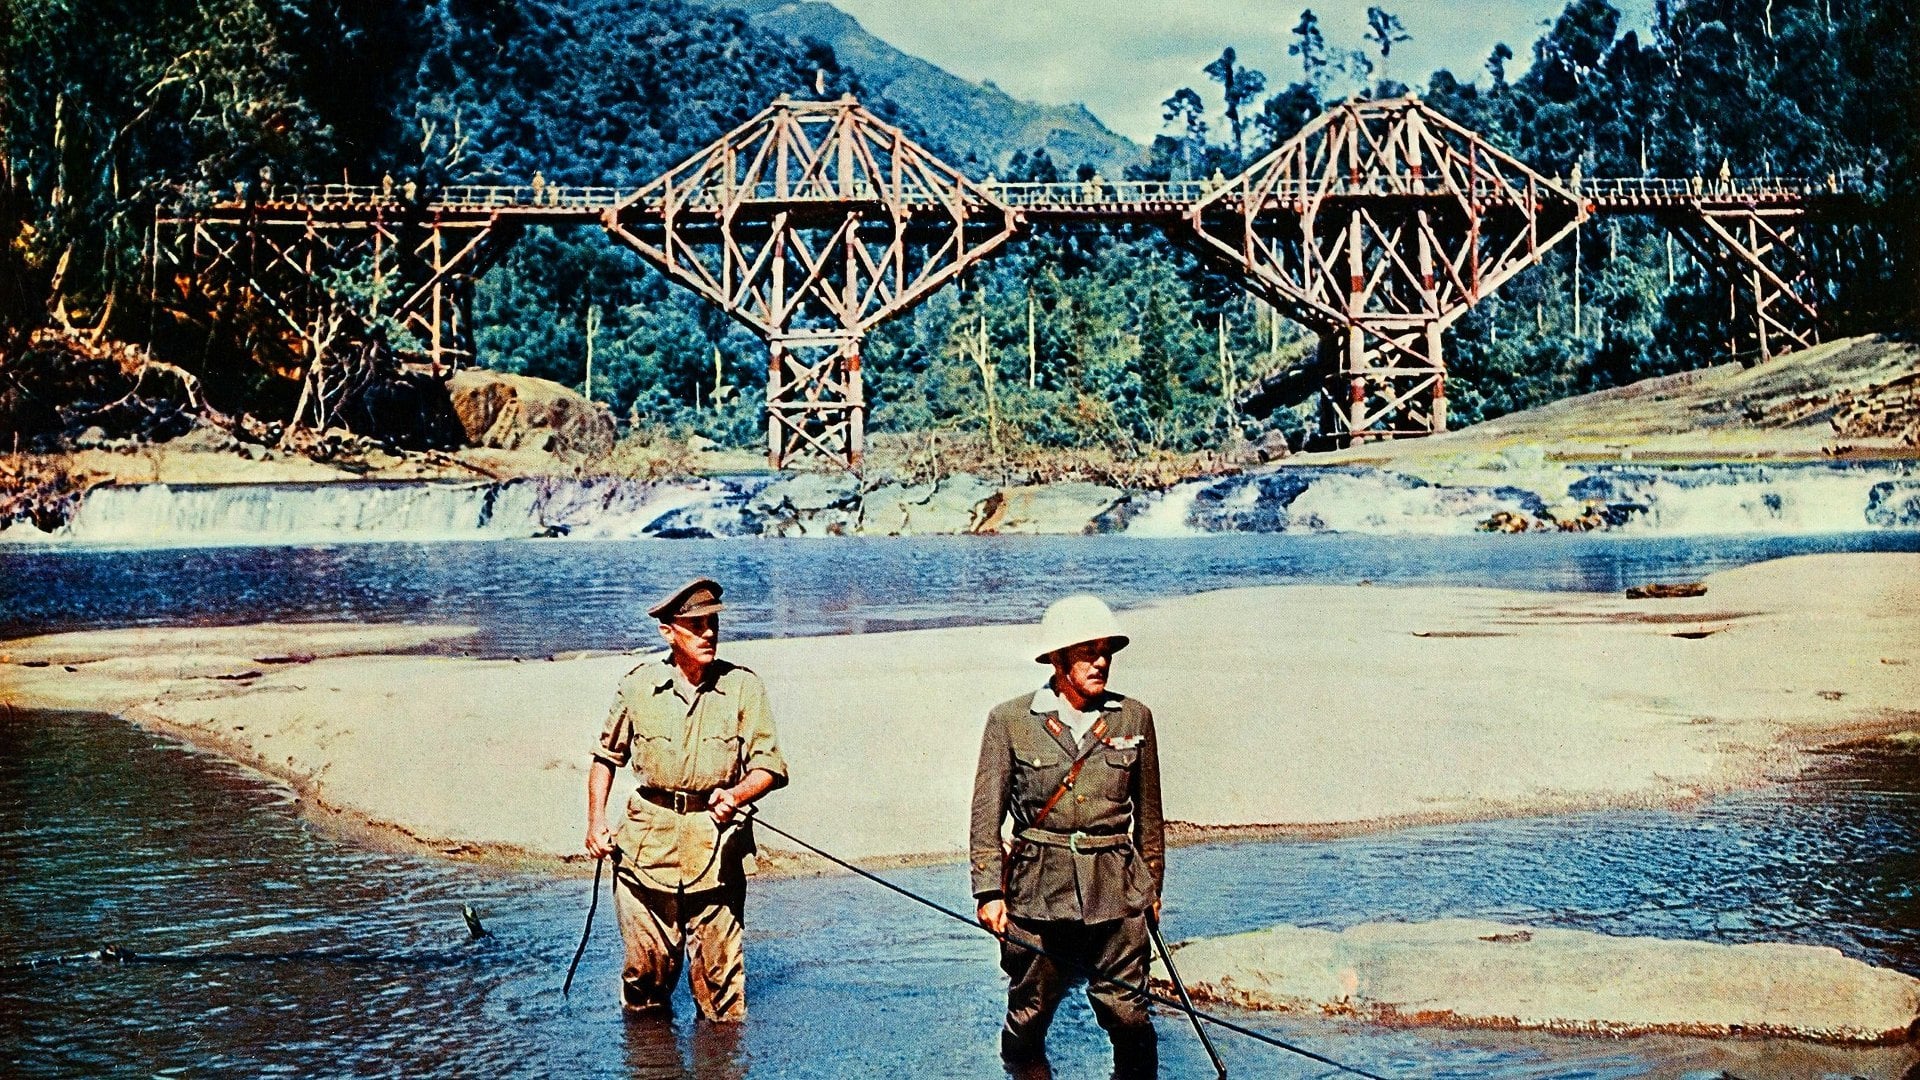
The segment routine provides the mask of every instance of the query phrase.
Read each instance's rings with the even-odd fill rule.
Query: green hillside
[[[865,30],[856,19],[820,0],[697,0],[711,7],[743,10],[754,28],[798,39],[810,38],[830,46],[838,62],[871,92],[885,97],[926,131],[937,132],[953,153],[974,159],[979,168],[1004,172],[1015,153],[1044,149],[1053,161],[1067,168],[1088,163],[1105,176],[1120,176],[1127,167],[1146,163],[1145,149],[1109,130],[1082,105],[1046,106],[1016,99],[991,84],[975,84],[899,50]]]

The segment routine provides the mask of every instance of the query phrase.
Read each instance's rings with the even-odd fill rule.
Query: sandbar
[[[1148,604],[1121,614],[1134,643],[1117,658],[1112,686],[1153,706],[1161,742],[1167,816],[1188,836],[1332,832],[1591,808],[1673,805],[1796,773],[1811,747],[1920,731],[1920,554],[1795,556],[1712,575],[1699,598],[1636,600],[1610,595],[1473,588],[1287,585],[1210,592]],[[648,657],[621,654],[503,660],[417,653],[470,632],[462,627],[320,624],[62,633],[0,642],[0,704],[108,712],[236,759],[294,786],[309,809],[369,828],[377,836],[458,856],[543,861],[579,858],[586,764],[621,675]],[[723,654],[760,672],[769,686],[794,782],[763,803],[765,819],[845,857],[879,865],[959,856],[982,719],[993,704],[1041,684],[1026,626],[984,626],[724,643]],[[809,866],[780,856],[784,841],[761,835],[774,865]]]

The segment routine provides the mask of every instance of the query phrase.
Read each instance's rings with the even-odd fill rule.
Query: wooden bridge
[[[527,225],[598,226],[756,332],[768,345],[768,457],[776,468],[803,457],[858,469],[864,437],[862,338],[1034,226],[1144,224],[1162,228],[1278,310],[1317,332],[1324,425],[1341,444],[1447,430],[1444,331],[1481,300],[1596,216],[1635,215],[1655,219],[1728,281],[1740,336],[1728,348],[1762,358],[1818,341],[1822,290],[1805,244],[1809,224],[1849,213],[1861,200],[1832,182],[1773,178],[1546,178],[1412,97],[1336,106],[1239,176],[1201,181],[1091,181],[1043,184],[972,181],[854,102],[781,101],[643,188],[467,185],[416,191],[410,184],[265,186],[160,213],[153,253],[180,271],[169,280],[210,295],[249,294],[280,318],[317,379],[328,350],[378,341],[380,323],[408,328],[436,372],[471,362],[471,289]]]

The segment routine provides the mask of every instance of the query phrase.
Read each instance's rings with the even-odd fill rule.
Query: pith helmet
[[[1103,639],[1111,641],[1114,652],[1124,648],[1131,640],[1122,630],[1114,614],[1102,600],[1090,594],[1078,594],[1061,599],[1049,607],[1042,619],[1036,641],[1036,662],[1048,663],[1051,654],[1076,644]]]
[[[649,609],[649,615],[661,622],[669,622],[677,618],[698,616],[719,613],[724,607],[720,600],[723,589],[717,582],[709,578],[701,577],[688,582],[675,590]]]

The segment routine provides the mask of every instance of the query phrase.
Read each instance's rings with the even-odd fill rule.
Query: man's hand
[[[614,830],[603,821],[597,819],[589,823],[584,846],[586,853],[597,860],[610,854],[614,849]]]
[[[1000,898],[992,898],[981,903],[977,910],[978,922],[998,936],[1005,936],[1009,927],[1009,921],[1004,900]]]
[[[724,827],[737,816],[741,816],[746,807],[782,782],[780,778],[765,768],[750,769],[740,781],[731,787],[716,787],[709,796],[709,813],[718,826]]]
[[[716,824],[722,827],[726,826],[742,808],[744,804],[740,802],[733,789],[726,787],[717,787],[709,797],[709,812]]]

